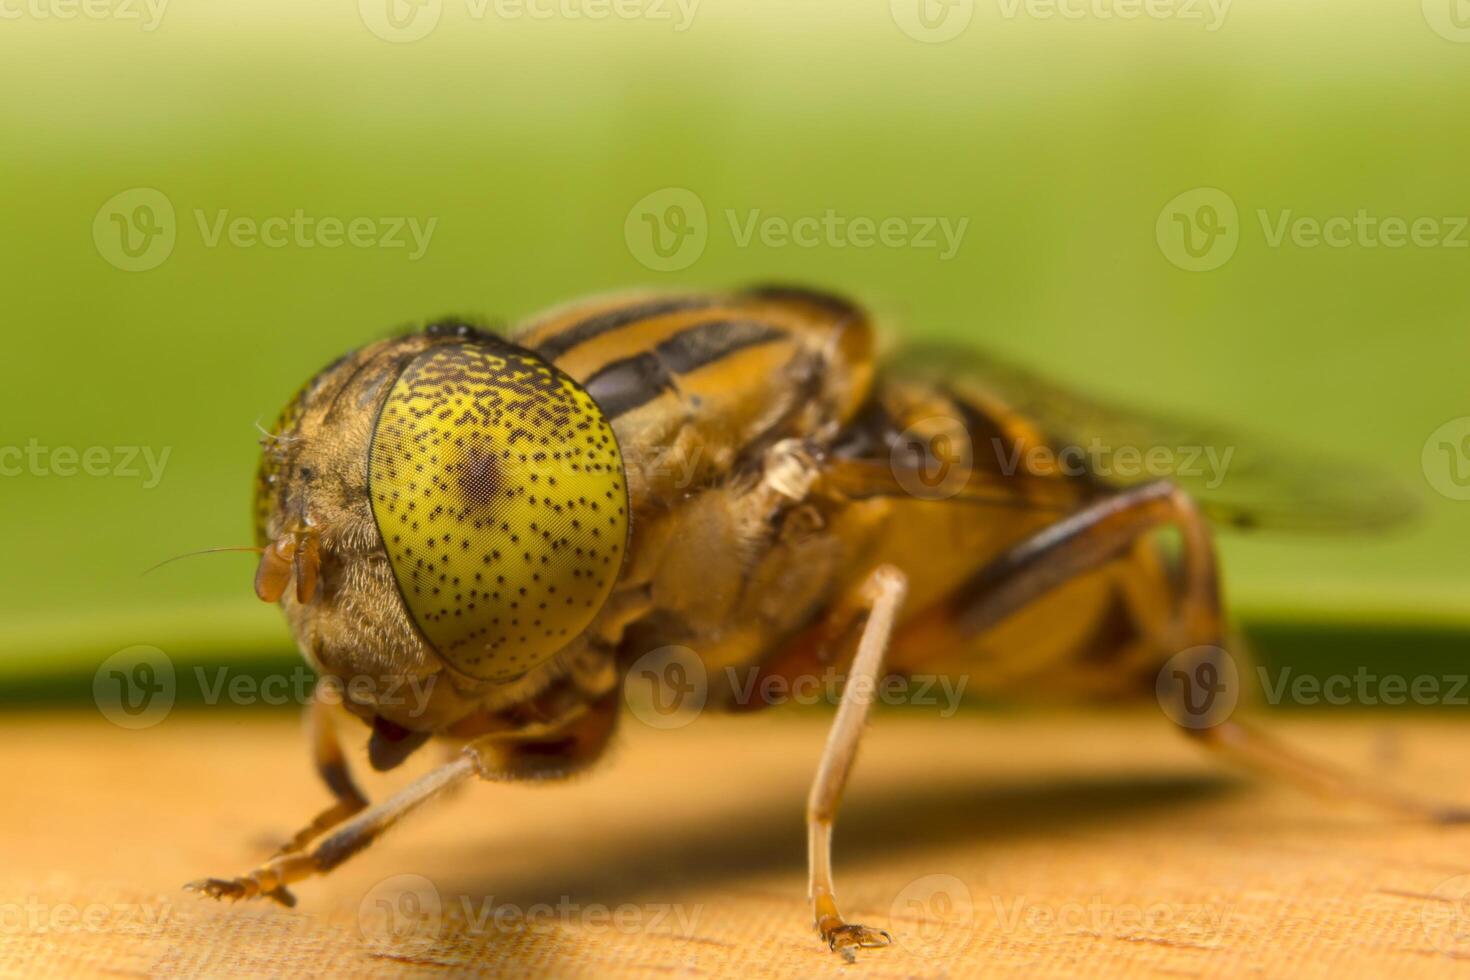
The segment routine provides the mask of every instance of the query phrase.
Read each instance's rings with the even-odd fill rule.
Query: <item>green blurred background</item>
[[[336,354],[401,325],[449,312],[511,321],[579,295],[632,286],[715,286],[778,278],[846,291],[877,309],[893,335],[959,338],[1148,406],[1214,417],[1392,471],[1424,498],[1424,519],[1406,530],[1366,538],[1230,538],[1225,546],[1228,590],[1241,617],[1286,649],[1355,647],[1354,658],[1402,664],[1467,652],[1470,504],[1438,492],[1470,458],[1442,457],[1442,473],[1421,461],[1431,432],[1468,414],[1470,232],[1458,231],[1460,247],[1271,244],[1258,216],[1436,218],[1443,238],[1470,212],[1465,94],[1470,85],[1470,8],[1373,0],[1238,0],[1223,10],[1187,0],[1156,7],[1174,15],[1127,18],[1128,1],[1070,0],[1076,18],[1016,0],[928,2],[929,30],[912,1],[625,0],[606,17],[566,0],[520,4],[171,0],[161,11],[138,0],[0,0],[0,258],[6,343],[0,445],[169,451],[161,478],[49,474],[1,477],[0,660],[6,673],[89,671],[101,656],[134,643],[154,644],[177,656],[272,657],[291,652],[280,613],[252,599],[250,555],[203,556],[139,574],[160,559],[204,546],[247,544],[257,436],[300,382]],[[794,219],[833,211],[846,218],[968,221],[956,254],[920,247],[805,247],[739,240],[727,214]],[[300,212],[312,218],[435,221],[426,249],[209,243],[221,212],[259,222]],[[1211,271],[1182,270],[1155,235],[1165,204],[1194,188],[1219,188],[1238,209],[1237,250]],[[665,187],[689,190],[706,212],[702,253],[672,272],[649,268],[635,205]],[[173,211],[173,250],[127,272],[117,221],[146,223],[135,188],[158,192]]]

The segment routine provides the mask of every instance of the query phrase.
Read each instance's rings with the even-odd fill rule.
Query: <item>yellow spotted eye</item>
[[[432,346],[408,364],[385,399],[374,427],[369,468],[371,505],[394,575],[410,616],[429,643],[452,667],[474,678],[506,681],[546,661],[585,629],[604,604],[624,559],[629,523],[625,472],[613,431],[595,401],[569,377],[529,352],[505,343],[476,341]]]

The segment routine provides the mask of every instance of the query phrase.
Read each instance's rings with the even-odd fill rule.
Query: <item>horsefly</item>
[[[871,319],[851,302],[801,288],[767,287],[722,294],[624,295],[564,306],[504,338],[454,320],[369,345],[330,364],[297,392],[264,442],[255,495],[256,595],[281,606],[320,686],[312,708],[314,762],[336,801],[254,872],[190,885],[214,897],[293,899],[288,887],[342,864],[418,804],[474,777],[503,781],[565,778],[598,760],[614,734],[629,668],[650,650],[691,650],[704,677],[704,710],[752,710],[771,679],[789,683],[834,669],[846,680],[807,805],[811,909],[820,938],[841,953],[888,943],[885,931],[846,921],[836,901],[829,851],[834,820],[877,682],[918,673],[964,679],[986,697],[1106,700],[1159,696],[1182,732],[1256,767],[1446,820],[1462,816],[1361,784],[1292,754],[1228,715],[1214,695],[1230,662],[1210,525],[1326,529],[1377,524],[1401,517],[1400,497],[1353,470],[1287,453],[1254,452],[1231,435],[1125,413],[964,348],[915,349],[877,358]],[[339,702],[369,725],[368,759],[376,770],[392,769],[433,736],[461,748],[452,760],[375,806],[356,788],[327,708]],[[1159,472],[1158,448],[1195,450]],[[424,697],[391,697],[411,680]]]

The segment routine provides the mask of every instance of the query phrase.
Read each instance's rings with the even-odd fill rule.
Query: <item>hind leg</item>
[[[1235,764],[1254,772],[1293,783],[1321,795],[1359,801],[1387,810],[1442,823],[1457,823],[1470,819],[1470,812],[1462,807],[1433,802],[1375,783],[1371,778],[1342,769],[1299,752],[1252,725],[1228,715],[1213,718],[1207,701],[1193,696],[1219,684],[1221,661],[1231,656],[1225,651],[1216,560],[1209,528],[1191,499],[1177,490],[1171,506],[1172,519],[1182,535],[1184,551],[1174,622],[1163,627],[1161,651],[1186,651],[1163,666],[1168,673],[1157,686],[1162,706],[1183,732]]]
[[[1165,481],[1120,492],[1064,518],[1017,545],[974,575],[924,625],[923,642],[934,646],[948,637],[953,642],[980,635],[1060,586],[1127,555],[1141,539],[1172,526],[1180,535],[1178,576],[1171,602],[1162,608],[1135,609],[1140,627],[1154,634],[1143,638],[1146,646],[1170,659],[1165,668],[1169,673],[1157,687],[1162,706],[1183,732],[1236,764],[1319,791],[1442,822],[1470,820],[1470,811],[1424,801],[1290,750],[1260,731],[1229,716],[1237,690],[1229,698],[1215,698],[1234,663],[1227,652],[1216,556],[1208,526],[1189,496]]]

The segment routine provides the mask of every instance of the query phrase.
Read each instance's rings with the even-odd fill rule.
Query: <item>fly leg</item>
[[[1170,717],[1190,719],[1180,729],[1237,765],[1299,786],[1325,796],[1354,800],[1419,819],[1448,824],[1470,821],[1470,809],[1426,800],[1376,783],[1365,777],[1302,754],[1249,724],[1232,718],[1213,719],[1198,712],[1190,702],[1187,684],[1171,687],[1176,703]],[[1174,518],[1183,536],[1186,555],[1180,608],[1186,644],[1216,649],[1203,649],[1195,663],[1183,665],[1185,678],[1219,677],[1218,668],[1211,674],[1200,674],[1210,660],[1227,655],[1222,650],[1220,603],[1214,551],[1206,522],[1188,496],[1175,489]],[[1193,633],[1191,629],[1213,621],[1215,629]],[[1211,615],[1189,612],[1210,606],[1215,609]]]
[[[1016,546],[976,574],[952,596],[936,619],[973,637],[1058,586],[1124,555],[1141,537],[1171,525],[1181,533],[1181,579],[1174,611],[1155,639],[1160,649],[1173,652],[1200,648],[1196,659],[1185,666],[1184,675],[1198,678],[1211,659],[1216,661],[1214,676],[1224,655],[1224,629],[1216,557],[1208,526],[1190,496],[1164,480],[1128,490],[1094,503],[1046,528]],[[1446,823],[1470,820],[1470,811],[1433,804],[1375,786],[1358,777],[1288,750],[1250,726],[1227,717],[1214,717],[1187,703],[1188,688],[1179,687],[1174,696],[1181,701],[1170,715],[1184,732],[1245,767],[1319,790]]]
[[[184,887],[218,899],[268,897],[290,907],[295,902],[288,885],[328,872],[367,847],[414,809],[477,776],[488,781],[507,781],[566,778],[598,758],[612,734],[618,706],[617,690],[599,700],[575,721],[553,730],[539,727],[485,734],[469,741],[453,760],[427,773],[392,796],[353,815],[310,848],[276,855],[248,874],[233,878],[206,878],[189,883]]]
[[[1208,747],[1219,751],[1235,763],[1273,777],[1292,782],[1321,795],[1355,800],[1415,818],[1442,824],[1470,823],[1470,808],[1425,800],[1396,790],[1377,785],[1357,774],[1343,770],[1299,753],[1252,726],[1233,720],[1228,720],[1211,728],[1200,730],[1186,729],[1190,734],[1198,737]]]
[[[891,938],[882,930],[845,922],[837,907],[831,869],[831,843],[833,823],[845,784],[854,762],[875,686],[879,679],[893,627],[908,585],[905,576],[892,566],[882,566],[870,573],[860,590],[868,612],[849,675],[809,796],[807,808],[809,855],[809,895],[817,929],[830,948],[851,960],[854,949],[887,945]]]
[[[320,777],[335,798],[334,804],[321,812],[278,851],[277,856],[298,852],[319,836],[366,808],[369,802],[357,787],[350,772],[333,715],[333,705],[322,697],[323,681],[319,681],[308,711],[308,729],[314,765]]]
[[[385,800],[364,810],[347,820],[313,848],[276,855],[250,873],[234,878],[208,878],[192,882],[184,887],[218,899],[247,899],[262,896],[271,898],[287,906],[295,905],[295,900],[286,886],[312,876],[328,872],[371,843],[410,812],[450,787],[475,774],[477,770],[474,755],[468,748],[452,762],[432,771]]]

